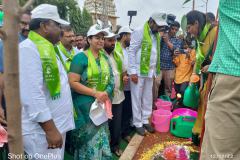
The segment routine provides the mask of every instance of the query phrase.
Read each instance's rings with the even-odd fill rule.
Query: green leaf
[[[185,3],[184,1],[183,5],[191,1],[192,0],[185,0]]]

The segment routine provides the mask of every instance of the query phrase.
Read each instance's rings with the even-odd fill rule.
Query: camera
[[[174,24],[176,17],[176,16],[172,14],[168,14],[167,17],[167,21],[166,21],[169,27],[170,26],[173,24]]]
[[[174,24],[176,17],[176,16],[172,14],[168,14],[167,16],[167,20],[166,21],[168,25],[164,26],[163,25],[160,29],[160,33],[161,32],[167,33],[169,30],[171,25]]]
[[[196,48],[196,41],[194,37],[189,33],[187,33],[187,35],[185,37],[183,43],[184,41],[184,43],[187,47],[192,49]]]
[[[187,54],[188,52],[188,50],[186,49],[178,48],[174,50],[179,52],[179,54]]]

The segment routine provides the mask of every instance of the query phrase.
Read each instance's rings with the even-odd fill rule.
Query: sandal
[[[114,154],[118,157],[120,157],[123,153],[124,152],[120,149],[118,148],[114,150]]]

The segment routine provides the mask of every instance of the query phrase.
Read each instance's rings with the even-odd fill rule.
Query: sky
[[[180,22],[182,15],[186,14],[188,12],[192,9],[192,4],[190,1],[188,4],[182,5],[185,0],[114,0],[116,5],[117,13],[116,11],[116,16],[118,16],[117,24],[122,25],[120,26],[128,25],[129,23],[129,18],[126,13],[130,10],[136,10],[137,12],[137,16],[133,17],[131,25],[131,29],[136,27],[144,24],[144,22],[148,20],[152,13],[156,11],[161,12],[169,13],[173,14],[177,16],[177,20]],[[219,0],[209,0],[207,10],[208,8],[208,12],[212,12],[216,15],[217,10],[218,6]],[[205,0],[196,0],[195,9],[204,12],[206,12],[206,6],[204,2]],[[79,0],[79,3],[82,8],[84,1],[84,0]]]

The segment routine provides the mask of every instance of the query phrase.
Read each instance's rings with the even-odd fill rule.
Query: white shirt
[[[128,66],[128,48],[124,48],[122,47],[124,58],[123,62],[124,60],[124,65],[127,70]],[[130,80],[129,78],[128,84],[124,86],[124,91],[130,91]]]
[[[39,124],[39,122],[45,122],[52,119],[54,122],[60,133],[64,133],[75,128],[73,114],[73,105],[71,96],[70,87],[68,83],[68,78],[64,68],[62,64],[57,57],[57,62],[59,70],[61,85],[61,89],[60,96],[57,100],[52,100],[43,78],[43,74],[42,65],[39,53],[36,46],[33,42],[27,39],[20,44],[19,53],[20,84],[20,91],[22,110],[22,134],[24,135],[37,133],[38,134],[45,134],[45,133]]]
[[[109,59],[109,60],[112,70],[114,78],[114,85],[115,83],[114,92],[114,96],[112,102],[112,104],[119,104],[125,99],[124,92],[119,89],[120,85],[120,74],[117,69],[117,65],[115,60],[114,59],[113,54],[108,55],[107,52],[106,54]],[[122,58],[123,60],[123,57]]]
[[[57,46],[60,54],[64,62],[66,62],[68,59],[62,52],[59,48],[59,46]],[[80,50],[79,50],[75,47],[72,48],[74,52],[74,56],[75,55],[78,53],[80,53]],[[71,52],[66,49],[67,52],[70,56],[71,54]]]
[[[129,75],[134,74],[136,74],[141,77],[145,77],[143,76],[141,76],[140,71],[141,53],[142,42],[144,31],[144,26],[142,26],[133,31],[131,35],[131,40],[129,49],[129,53],[128,57],[129,57],[128,67],[128,71]],[[157,40],[155,36],[151,33],[152,45],[151,55],[150,59],[149,72],[147,77],[151,78],[156,75],[156,71],[157,55],[157,45],[161,45],[159,44],[157,44]]]

